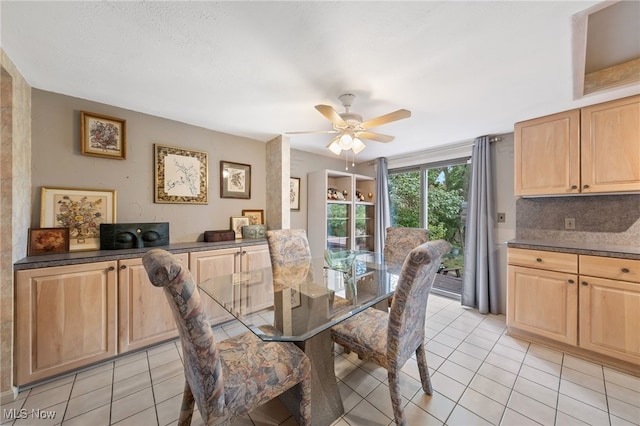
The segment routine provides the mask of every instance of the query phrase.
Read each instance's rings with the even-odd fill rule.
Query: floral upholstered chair
[[[236,419],[293,387],[300,397],[300,405],[298,422],[302,425],[310,425],[310,394],[311,386],[310,359],[293,343],[263,342],[250,331],[217,343],[202,310],[199,291],[190,273],[172,254],[160,249],[152,249],[143,256],[143,263],[152,285],[163,288],[177,324],[183,348],[184,366],[186,381],[178,425],[190,426],[195,402],[205,425],[229,425]]]
[[[270,254],[274,283],[276,285],[281,282],[313,282],[313,274],[311,254],[305,229],[284,229],[282,230],[270,230],[266,232],[266,236]]]
[[[406,425],[402,404],[399,381],[401,368],[415,352],[423,389],[429,396],[432,392],[424,346],[426,309],[428,297],[442,256],[450,251],[450,244],[443,240],[436,240],[422,244],[410,251],[401,270],[389,313],[374,308],[370,308],[334,326],[331,330],[332,340],[350,351],[357,353],[362,359],[371,361],[387,370],[392,404],[396,425]]]
[[[422,228],[388,227],[386,231],[384,250],[384,258],[387,269],[396,274],[399,272],[406,257],[412,249],[428,241],[429,237],[429,230]]]

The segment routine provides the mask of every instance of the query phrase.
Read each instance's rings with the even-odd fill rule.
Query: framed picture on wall
[[[30,228],[28,231],[28,239],[27,256],[61,253],[65,253],[69,251],[69,228]]]
[[[203,204],[208,204],[208,153],[190,149],[154,144],[154,167],[155,171],[154,188],[154,203],[162,203]]]
[[[251,199],[251,165],[224,161],[220,161],[220,198],[230,198]]]
[[[126,121],[118,118],[82,111],[81,112],[81,151],[82,155],[95,156],[99,157],[123,160],[126,158]]]
[[[100,224],[116,223],[116,190],[65,188],[57,188],[41,187],[41,210],[40,227],[45,228],[69,228],[69,251],[99,250],[100,246]]]
[[[290,210],[299,211],[300,209],[300,186],[301,178],[291,177],[290,180]]]

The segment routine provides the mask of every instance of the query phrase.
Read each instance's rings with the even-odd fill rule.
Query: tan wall
[[[307,229],[307,173],[324,169],[340,171],[345,171],[345,165],[344,154],[338,157],[330,153],[331,156],[321,156],[298,150],[291,150],[290,161],[290,169],[291,177],[301,177],[300,188],[301,186],[300,211],[291,211],[290,227],[293,229]],[[350,170],[352,165],[349,165]]]
[[[31,226],[38,226],[40,219],[40,190],[41,186],[101,189],[115,189],[117,193],[117,223],[144,222],[170,222],[170,242],[202,241],[204,230],[230,229],[230,216],[241,216],[243,209],[266,209],[266,146],[263,142],[222,133],[125,109],[49,92],[33,89],[33,182],[33,208],[31,214]],[[208,205],[185,204],[155,204],[153,189],[154,176],[153,143],[208,152],[209,169]],[[127,157],[125,161],[81,155],[80,147],[80,110],[126,119]],[[220,160],[251,164],[251,199],[236,199],[220,198]]]
[[[11,396],[12,372],[13,295],[13,281],[12,264],[26,254],[27,229],[29,225],[31,168],[30,162],[31,146],[31,88],[4,51],[0,49],[0,103],[2,108],[1,117],[2,126],[0,133],[0,173],[1,177],[0,198],[0,394],[4,403]]]

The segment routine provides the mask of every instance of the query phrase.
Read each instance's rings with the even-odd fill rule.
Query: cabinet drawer
[[[579,257],[580,275],[586,275],[624,281],[636,282],[640,283],[640,260],[636,260],[582,255]]]
[[[516,265],[549,270],[576,274],[578,265],[577,254],[571,254],[536,250],[513,248],[509,248],[508,253],[508,263],[511,265]]]

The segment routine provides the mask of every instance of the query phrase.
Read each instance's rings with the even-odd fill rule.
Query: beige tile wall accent
[[[11,395],[12,376],[13,294],[13,277],[12,264],[26,255],[27,235],[31,204],[31,88],[4,51],[0,49],[0,104],[1,108],[0,151],[0,173],[1,177],[0,198],[0,394],[4,403],[5,395]]]

